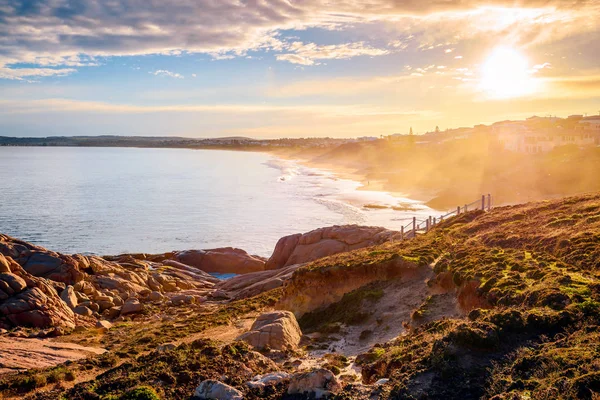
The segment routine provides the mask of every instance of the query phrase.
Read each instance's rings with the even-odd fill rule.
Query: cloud
[[[367,45],[363,42],[358,42],[335,45],[319,45],[311,43],[294,42],[286,46],[286,50],[291,53],[275,55],[278,60],[304,65],[315,65],[315,60],[336,59],[347,59],[359,56],[379,56],[391,53],[385,49],[375,48]]]
[[[275,56],[278,61],[286,61],[295,64],[305,65],[309,66],[310,65],[314,65],[315,63],[314,61],[308,58],[295,54],[280,54]]]
[[[167,77],[175,78],[179,79],[183,79],[184,77],[183,75],[166,70],[157,70],[155,71],[150,73],[156,76]]]
[[[580,32],[596,31],[600,6],[597,0],[537,0],[516,2],[512,0],[436,0],[432,1],[410,0],[345,0],[333,2],[326,0],[308,0],[293,2],[282,0],[241,2],[237,0],[175,0],[167,2],[160,0],[116,0],[108,2],[93,0],[68,1],[64,0],[5,0],[0,10],[0,67],[11,67],[24,63],[46,66],[72,66],[97,65],[97,58],[108,56],[159,54],[206,53],[216,57],[241,56],[252,50],[285,51],[287,40],[277,38],[279,31],[317,27],[328,29],[351,29],[361,24],[376,24],[382,21],[406,31],[407,35],[417,32],[420,42],[434,46],[449,38],[464,37],[494,31],[527,43],[551,40]],[[356,55],[381,55],[384,49],[360,49],[347,45],[333,47],[302,44],[300,48],[285,54],[295,54],[305,59],[288,56],[281,58],[286,61],[294,60],[307,65],[308,60],[352,57]]]
[[[76,69],[72,68],[62,68],[58,69],[44,68],[12,68],[0,67],[0,79],[19,80],[31,80],[35,78],[43,77],[58,76],[65,76],[76,72]]]

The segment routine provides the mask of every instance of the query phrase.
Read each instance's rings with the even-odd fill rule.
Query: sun
[[[517,50],[507,47],[500,47],[493,50],[482,65],[480,86],[483,91],[493,98],[503,99],[519,97],[529,94],[534,90],[535,82],[530,73],[529,62],[527,58]]]

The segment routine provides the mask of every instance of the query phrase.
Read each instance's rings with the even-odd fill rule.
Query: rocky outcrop
[[[283,286],[286,281],[290,279],[294,271],[301,267],[301,265],[293,265],[287,267],[275,270],[263,271],[241,275],[220,282],[214,287],[219,291],[227,292],[227,298],[240,299],[252,297],[264,292],[270,290]]]
[[[33,277],[9,256],[4,256],[0,259],[1,269],[5,272],[0,273],[0,327],[24,326],[38,328],[60,327],[69,329],[75,326],[75,318],[72,311],[60,298],[55,288],[50,285],[46,279]]]
[[[309,262],[331,255],[380,244],[400,237],[400,233],[379,227],[370,227],[354,225],[345,225],[320,228],[304,234],[296,234],[284,237],[279,240],[272,255],[265,265],[265,269],[276,269],[291,265]]]
[[[203,380],[194,392],[194,397],[200,399],[227,400],[242,400],[244,397],[242,392],[226,384],[216,380]]]
[[[7,284],[13,292],[0,302],[0,325],[11,326],[22,326],[38,328],[58,327],[70,329],[75,327],[74,313],[60,298],[54,289],[43,280],[27,276],[26,271],[16,271],[19,275],[9,273],[0,274],[0,281],[3,288],[2,293],[6,294]]]
[[[341,390],[341,386],[334,374],[330,371],[326,369],[321,368],[312,371],[296,374],[291,377],[287,393],[291,395],[296,394],[302,394],[312,396],[317,399],[327,397]]]
[[[252,272],[261,271],[265,269],[265,260],[261,257],[250,255],[244,250],[228,247],[224,248],[220,248],[207,250],[192,250],[179,252],[175,255],[176,261],[196,268],[205,272],[246,274]]]
[[[253,324],[250,331],[240,336],[237,340],[243,340],[258,349],[270,348],[276,350],[293,350],[297,349],[301,339],[302,333],[294,315],[290,312],[286,311],[276,311],[260,315]]]
[[[163,259],[164,263],[152,260],[144,255],[126,255],[103,258],[95,256],[74,255],[70,256],[57,253],[4,235],[0,235],[0,323],[0,327],[28,326],[40,328],[53,327],[70,328],[74,326],[75,313],[83,318],[110,319],[143,311],[143,302],[172,300],[172,304],[189,304],[204,301],[208,293],[219,280],[196,268],[174,260]]]

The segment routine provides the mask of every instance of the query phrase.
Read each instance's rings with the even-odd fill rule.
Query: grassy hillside
[[[445,222],[428,235],[406,243],[387,244],[378,248],[339,255],[332,264],[325,258],[307,268],[326,274],[328,270],[355,267],[370,262],[371,258],[386,259],[395,255],[411,259],[426,249],[437,259],[434,265],[435,276],[427,283],[432,287],[456,293],[459,303],[468,313],[467,318],[439,320],[415,327],[408,333],[389,343],[378,346],[362,357],[364,381],[370,382],[389,377],[392,383],[382,396],[391,398],[512,399],[596,398],[600,392],[600,250],[600,195],[590,195],[494,209],[491,213],[472,212]]]

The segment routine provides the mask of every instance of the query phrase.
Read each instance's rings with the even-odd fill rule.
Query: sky
[[[379,136],[413,131],[420,133],[505,120],[549,115],[594,114],[600,113],[600,1],[422,0],[171,0],[0,0],[0,136],[43,136],[108,135],[212,137],[245,136],[258,138]]]

